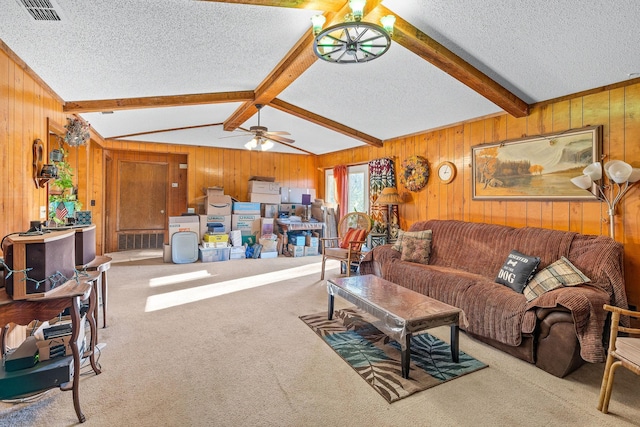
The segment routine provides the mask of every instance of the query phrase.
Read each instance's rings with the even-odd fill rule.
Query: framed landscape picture
[[[592,194],[574,185],[569,179],[583,174],[583,169],[588,165],[601,159],[602,126],[590,126],[584,128],[497,143],[480,145],[472,147],[472,195],[474,200],[507,200],[511,199],[530,200],[597,200],[595,185],[592,190]]]

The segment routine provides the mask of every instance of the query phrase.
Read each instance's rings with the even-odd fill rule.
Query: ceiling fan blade
[[[235,135],[232,135],[220,137],[218,139],[234,138],[241,137],[247,137],[254,134],[249,133],[243,134],[245,133],[239,133]]]
[[[266,133],[270,134],[275,135],[290,135],[290,133],[285,131],[269,131]]]
[[[283,143],[293,144],[295,141],[295,140],[279,136],[275,135],[274,135],[269,134],[265,135],[265,138],[278,142]]]

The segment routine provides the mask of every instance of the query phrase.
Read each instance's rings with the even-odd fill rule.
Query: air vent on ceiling
[[[55,0],[16,0],[33,19],[37,21],[63,21],[64,16],[60,7]]]

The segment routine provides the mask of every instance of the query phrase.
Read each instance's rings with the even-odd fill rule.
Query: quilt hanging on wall
[[[384,188],[391,187],[396,187],[395,176],[395,168],[393,160],[388,158],[382,158],[370,161],[368,165],[369,169],[370,188],[369,193],[370,210],[371,216],[374,222],[371,232],[378,234],[387,234],[388,210],[388,205],[376,205],[375,202]],[[397,211],[398,206],[394,204],[391,208]],[[397,238],[397,236],[388,236],[391,238]]]

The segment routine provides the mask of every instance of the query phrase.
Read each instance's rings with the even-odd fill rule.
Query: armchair
[[[599,400],[598,409],[604,413],[608,413],[608,407],[611,395],[615,371],[618,367],[622,366],[639,376],[640,374],[640,328],[623,327],[619,325],[621,315],[625,315],[634,318],[640,318],[640,312],[622,309],[605,304],[603,309],[612,312],[611,328],[608,353],[604,371]],[[628,334],[623,336],[618,334],[619,331]]]
[[[322,261],[321,280],[324,280],[325,266],[326,259],[335,259],[346,265],[347,276],[350,276],[350,264],[353,262],[360,262],[362,254],[362,248],[371,229],[371,219],[367,214],[360,212],[353,212],[344,216],[340,221],[338,225],[338,237],[329,237],[320,239],[322,248]]]

